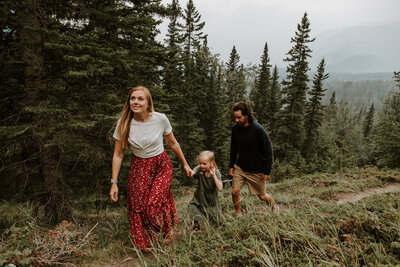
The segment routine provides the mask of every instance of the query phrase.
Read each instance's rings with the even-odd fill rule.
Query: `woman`
[[[110,196],[113,201],[118,201],[118,188],[117,184],[119,172],[124,155],[124,151],[129,145],[133,151],[133,155],[127,183],[127,209],[133,243],[140,250],[148,253],[151,249],[151,240],[156,238],[154,231],[163,230],[167,243],[170,238],[172,227],[179,222],[171,189],[172,175],[172,166],[167,154],[164,149],[163,142],[163,137],[168,146],[182,163],[188,177],[192,171],[187,163],[180,147],[172,132],[172,128],[167,117],[163,114],[154,111],[151,94],[147,88],[140,86],[132,89],[128,96],[120,119],[114,132],[115,146],[112,163],[112,174]]]

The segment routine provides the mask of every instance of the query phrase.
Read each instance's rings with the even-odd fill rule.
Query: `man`
[[[232,109],[236,124],[232,130],[230,152],[230,164],[229,175],[233,176],[232,185],[232,198],[235,209],[237,215],[242,215],[240,201],[240,190],[246,181],[251,193],[258,195],[259,199],[266,202],[271,206],[273,211],[278,212],[278,207],[274,203],[271,196],[266,193],[265,188],[265,181],[270,179],[270,175],[273,159],[273,154],[272,145],[266,130],[258,123],[254,121],[254,117],[250,106],[246,103],[242,102],[237,102]]]

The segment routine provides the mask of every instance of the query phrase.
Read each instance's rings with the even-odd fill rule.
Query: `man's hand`
[[[269,175],[262,173],[262,178],[265,182],[266,181],[270,179],[270,175]]]

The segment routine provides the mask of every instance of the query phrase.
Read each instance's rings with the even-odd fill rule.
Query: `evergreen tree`
[[[61,159],[61,148],[57,143],[57,139],[63,135],[58,132],[60,123],[65,117],[65,109],[56,105],[58,88],[52,88],[52,84],[46,81],[46,56],[44,44],[46,38],[39,32],[50,30],[51,24],[42,24],[41,21],[49,19],[51,21],[50,17],[45,13],[43,15],[41,3],[37,1],[25,1],[23,6],[19,6],[16,10],[17,33],[18,44],[21,48],[20,58],[23,63],[23,76],[24,80],[23,84],[26,88],[27,94],[26,98],[22,100],[23,112],[17,123],[26,129],[25,133],[14,137],[12,141],[18,144],[28,143],[32,147],[24,149],[24,154],[35,159],[31,168],[35,165],[39,170],[37,179],[40,183],[40,199],[43,205],[44,212],[48,219],[53,222],[58,222],[64,219],[70,219],[71,213],[71,208],[69,200],[69,189],[66,183],[65,177],[65,173],[59,163]]]
[[[202,31],[206,22],[201,22],[201,16],[194,4],[193,0],[189,0],[183,13],[184,24],[180,26],[182,35],[180,37],[183,44],[183,49],[185,69],[185,76],[190,75],[194,62],[195,51],[200,47],[202,40],[206,37]]]
[[[180,29],[181,25],[178,21],[182,15],[178,0],[173,0],[169,7],[170,12],[169,17],[170,21],[168,28],[167,39],[165,40],[167,49],[166,58],[164,65],[162,85],[167,98],[165,101],[169,109],[169,118],[172,124],[175,125],[175,119],[179,117],[180,111],[172,107],[177,103],[181,103],[184,101],[183,90],[183,70],[182,53],[180,35]]]
[[[204,102],[200,99],[205,99],[205,94],[204,90],[200,91],[197,83],[203,78],[200,74],[196,72],[196,68],[200,66],[200,63],[196,65],[196,58],[199,59],[198,51],[201,50],[201,43],[205,40],[205,36],[202,31],[205,23],[201,21],[201,16],[194,5],[192,0],[189,0],[184,10],[182,15],[184,22],[179,28],[180,34],[180,41],[182,45],[182,66],[183,82],[180,88],[180,93],[184,101],[178,103],[174,107],[179,113],[179,119],[176,115],[175,122],[175,132],[178,140],[186,140],[180,144],[189,164],[195,164],[197,153],[203,149],[203,141],[205,138],[204,131],[201,127],[200,122],[200,116],[199,103]]]
[[[336,94],[334,90],[329,101],[329,105],[336,105]]]
[[[397,84],[397,85],[400,89],[400,71],[398,72],[394,72],[394,79]]]
[[[268,45],[269,44],[265,43],[263,54],[261,58],[261,63],[259,66],[258,74],[256,78],[255,86],[250,93],[250,99],[254,112],[259,123],[265,125],[269,129],[271,125],[271,116],[272,112],[271,108],[268,103],[272,96],[270,90],[271,84],[270,77],[271,79],[270,69],[271,65],[269,63],[270,61],[268,53]]]
[[[363,125],[363,135],[364,137],[368,137],[370,133],[373,126],[374,116],[375,109],[374,107],[374,103],[372,103],[368,111],[365,119]]]
[[[230,106],[237,102],[245,100],[246,88],[246,84],[244,72],[244,68],[243,64],[239,65],[240,57],[237,52],[235,46],[233,46],[230,56],[229,62],[227,63],[226,78],[226,85],[228,97],[228,102]]]
[[[213,111],[214,115],[213,128],[214,134],[213,143],[212,147],[215,153],[216,159],[218,162],[221,173],[227,173],[229,168],[229,149],[231,130],[231,106],[228,102],[227,94],[226,89],[223,84],[223,68],[222,64],[219,63],[215,66],[216,70],[211,72],[215,78],[213,79],[214,83],[214,90],[210,93],[215,95],[215,111]]]
[[[287,76],[283,83],[283,105],[284,107],[280,115],[280,121],[281,125],[279,133],[279,145],[276,152],[277,159],[284,159],[289,160],[294,157],[299,153],[304,139],[304,117],[306,102],[306,93],[308,88],[307,83],[309,79],[306,72],[309,70],[308,59],[312,51],[309,47],[308,44],[314,41],[309,34],[311,30],[309,21],[306,12],[298,25],[295,35],[291,40],[293,46],[287,54],[287,58],[283,60],[289,63],[286,69]]]
[[[22,107],[18,116],[1,128],[1,136],[8,136],[8,145],[21,148],[18,154],[6,159],[10,165],[20,169],[23,165],[24,172],[32,186],[25,187],[45,203],[44,210],[48,219],[56,222],[70,217],[69,185],[91,185],[91,188],[104,188],[104,177],[109,177],[110,131],[114,126],[129,87],[139,83],[155,89],[160,77],[160,68],[164,52],[161,45],[154,39],[158,33],[156,26],[161,22],[154,18],[165,14],[159,1],[124,2],[110,1],[85,2],[85,3],[25,1],[23,5],[17,5],[15,9],[8,11],[15,14],[15,43],[12,47],[18,51],[18,60],[23,63],[21,70],[18,74],[24,88],[24,97],[18,100],[18,106]],[[21,176],[21,172],[15,172],[14,176]],[[95,179],[85,179],[94,175]],[[25,130],[15,132],[16,128]],[[18,75],[13,73],[14,79]]]
[[[322,98],[326,89],[323,88],[323,81],[327,79],[329,75],[325,73],[325,61],[326,60],[322,59],[317,68],[317,72],[314,77],[313,81],[313,85],[312,89],[310,93],[310,98],[307,104],[304,126],[306,135],[305,138],[303,150],[303,154],[306,159],[310,159],[310,157],[315,151],[315,144],[316,138],[318,134],[318,129],[322,123],[323,115],[322,108],[323,110],[322,102]]]
[[[378,117],[378,121],[376,129],[376,137],[378,160],[378,165],[393,168],[399,168],[400,166],[400,96],[400,92],[396,91],[389,97],[384,101],[383,109],[379,112]],[[394,78],[397,83],[398,90],[400,88],[400,72],[395,72]]]
[[[267,125],[271,139],[271,140],[275,140],[278,124],[278,115],[281,108],[282,107],[281,102],[282,102],[281,97],[281,91],[280,87],[278,70],[276,64],[275,66],[272,75],[271,79],[271,83],[270,96],[268,100],[267,104],[269,111],[268,119],[269,123],[269,125]]]

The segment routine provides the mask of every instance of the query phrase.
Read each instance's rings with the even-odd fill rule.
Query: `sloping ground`
[[[388,183],[385,187],[373,188],[369,188],[362,191],[358,193],[337,193],[335,197],[336,197],[336,204],[341,205],[347,203],[354,203],[364,198],[375,194],[379,194],[397,191],[398,190],[400,190],[400,183]]]

